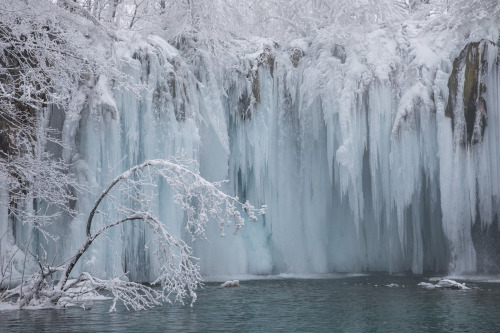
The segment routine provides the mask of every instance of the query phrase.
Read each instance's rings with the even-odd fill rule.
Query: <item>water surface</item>
[[[169,305],[146,311],[127,311],[119,306],[117,312],[108,313],[110,302],[95,302],[86,305],[92,309],[73,308],[50,310],[0,311],[0,332],[215,332],[268,332],[272,331],[293,332],[500,332],[500,283],[470,281],[466,283],[472,290],[427,290],[416,285],[428,279],[423,276],[367,275],[317,279],[278,278],[242,281],[240,288],[220,288],[218,283],[208,283],[198,293],[198,300],[193,306]],[[388,287],[391,283],[398,286]]]

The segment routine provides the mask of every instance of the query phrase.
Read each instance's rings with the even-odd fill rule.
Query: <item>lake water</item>
[[[198,332],[272,332],[276,331],[289,332],[500,332],[500,282],[466,281],[471,290],[424,289],[416,285],[428,278],[416,276],[365,275],[361,276],[332,276],[312,279],[276,278],[242,281],[239,288],[220,288],[218,283],[207,283],[198,293],[198,300],[193,307],[178,305],[168,305],[150,310],[134,312],[119,308],[117,312],[108,313],[110,302],[92,302],[91,309],[73,308],[54,310],[0,311],[0,332]],[[388,287],[391,283],[399,286]]]

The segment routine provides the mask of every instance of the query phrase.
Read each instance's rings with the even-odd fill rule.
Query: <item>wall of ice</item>
[[[259,40],[244,46],[232,65],[224,67],[202,54],[188,64],[176,49],[157,37],[150,37],[146,44],[119,48],[125,72],[148,88],[136,93],[114,89],[104,76],[88,86],[80,114],[67,118],[53,109],[50,121],[59,123],[67,146],[60,154],[73,168],[81,183],[92,189],[93,193],[79,194],[76,205],[82,215],[70,222],[62,221],[52,227],[62,240],[43,249],[59,259],[75,250],[85,237],[85,218],[99,192],[118,174],[147,159],[166,158],[184,151],[187,157],[198,161],[202,175],[210,180],[230,179],[224,190],[256,205],[266,204],[269,212],[256,223],[249,223],[235,236],[220,237],[216,224],[208,232],[209,242],[194,242],[204,276],[289,273],[294,274],[375,271],[402,272],[447,271],[456,273],[500,271],[500,243],[497,239],[500,190],[500,77],[497,46],[488,42],[477,43],[474,60],[468,56],[467,50],[455,55],[458,60],[425,67],[396,57],[396,46],[388,39],[380,38],[372,46],[374,56],[335,44],[296,42],[280,47],[267,40]],[[148,231],[128,225],[97,242],[81,263],[81,268],[103,275],[118,275],[127,270],[133,280],[153,280],[156,268],[152,249],[147,248]],[[162,186],[157,204],[158,213],[173,234],[184,236],[184,218],[182,210],[174,205],[168,187]],[[469,66],[477,67],[473,89],[477,89],[472,117],[464,111],[464,100]],[[376,63],[377,48],[383,49],[392,60]],[[20,227],[16,234],[20,243],[23,232]]]

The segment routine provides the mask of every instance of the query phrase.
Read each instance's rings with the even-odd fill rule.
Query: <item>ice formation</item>
[[[489,237],[497,229],[500,192],[500,76],[497,45],[486,39],[469,49],[459,47],[442,56],[425,53],[422,47],[402,51],[391,35],[375,31],[365,37],[363,50],[355,39],[347,47],[323,40],[294,42],[279,46],[268,40],[255,40],[241,46],[241,52],[227,68],[222,68],[202,54],[192,63],[187,63],[178,51],[159,37],[152,37],[140,44],[116,46],[126,73],[147,87],[139,97],[132,92],[114,89],[105,77],[101,77],[83,100],[80,114],[65,118],[54,108],[49,121],[59,123],[67,146],[60,154],[73,168],[81,183],[99,191],[118,174],[147,159],[166,158],[184,151],[187,157],[198,161],[202,175],[210,181],[229,179],[225,190],[253,203],[268,205],[268,213],[257,222],[247,224],[236,237],[221,237],[216,227],[208,231],[209,242],[194,242],[204,276],[289,273],[297,274],[374,271],[403,272],[446,271],[459,273],[498,269],[498,242]],[[128,271],[132,280],[152,281],[157,267],[147,246],[148,231],[127,227],[94,245],[82,265],[85,270],[108,276]],[[85,216],[96,198],[93,194],[79,194],[76,206],[83,215],[70,222],[55,223],[53,228],[62,239],[46,248],[50,257],[72,252],[85,237]],[[165,186],[160,188],[158,211],[171,233],[182,236],[184,228],[183,211],[172,203],[171,191]],[[477,89],[471,114],[464,113],[464,92],[469,89]],[[21,243],[27,232],[21,225],[14,225],[16,241]],[[473,88],[467,75],[476,75]],[[9,225],[0,221],[0,233]],[[411,60],[399,56],[404,51]]]

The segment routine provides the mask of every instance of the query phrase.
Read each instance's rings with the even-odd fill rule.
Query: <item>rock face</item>
[[[487,109],[485,100],[483,96],[486,91],[486,87],[484,79],[488,66],[487,62],[488,44],[494,45],[494,42],[484,40],[482,41],[468,44],[453,62],[453,69],[448,83],[449,93],[448,105],[445,112],[446,116],[451,118],[454,132],[460,144],[476,144],[482,141],[485,129],[487,125]]]

